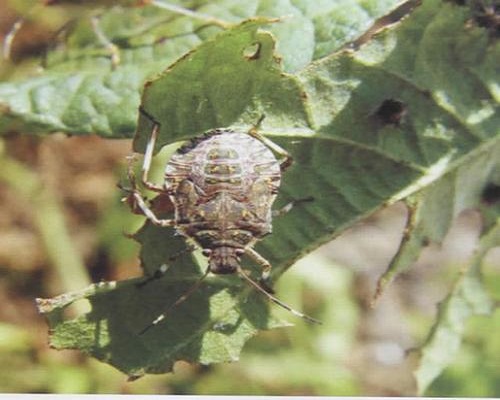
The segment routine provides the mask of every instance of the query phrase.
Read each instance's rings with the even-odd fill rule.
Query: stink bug
[[[278,145],[258,133],[257,128],[260,122],[248,131],[233,129],[214,129],[190,141],[179,148],[166,164],[164,182],[160,185],[149,181],[148,177],[153,153],[159,130],[159,123],[154,121],[153,130],[145,152],[142,168],[142,183],[149,190],[168,195],[175,208],[174,219],[161,219],[156,216],[134,184],[135,178],[129,168],[129,178],[133,185],[128,198],[153,224],[164,227],[174,227],[178,233],[202,249],[202,254],[208,258],[208,266],[204,275],[164,313],[155,319],[143,332],[162,321],[169,310],[187,299],[189,295],[197,289],[204,278],[209,274],[237,274],[270,300],[298,316],[314,323],[320,322],[293,309],[276,298],[267,284],[272,265],[252,248],[256,242],[272,232],[272,217],[288,212],[294,204],[289,204],[281,209],[273,211],[271,207],[278,193],[282,172],[292,164],[292,157]],[[240,259],[245,254],[262,267],[262,274],[258,284],[241,268]],[[281,157],[278,161],[273,151]]]

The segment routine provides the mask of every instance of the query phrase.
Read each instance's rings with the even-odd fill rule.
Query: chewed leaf
[[[477,276],[464,276],[440,306],[438,319],[429,338],[421,350],[421,357],[419,367],[415,372],[419,393],[423,394],[428,387],[446,366],[450,364],[459,350],[463,332],[468,318],[477,314],[487,314],[490,310],[491,304]]]
[[[245,22],[208,40],[198,47],[195,52],[188,54],[156,78],[146,83],[143,95],[141,106],[144,111],[140,117],[133,148],[137,151],[144,152],[145,144],[150,138],[153,122],[157,122],[160,126],[157,148],[172,142],[196,136],[211,128],[226,127],[241,121],[250,125],[257,122],[261,115],[265,115],[267,124],[281,124],[291,130],[301,127],[307,130],[307,119],[305,107],[302,100],[303,94],[299,82],[293,76],[284,74],[274,53],[275,41],[268,32],[259,32],[259,28],[274,21],[262,18],[258,18]],[[187,79],[192,84],[186,85]]]
[[[289,325],[268,315],[269,310],[265,300],[260,295],[242,287],[237,278],[230,280],[207,278],[207,282],[186,302],[171,311],[164,323],[157,325],[143,334],[140,333],[166,308],[178,299],[199,276],[194,275],[190,277],[165,279],[140,285],[141,280],[136,279],[105,286],[96,284],[79,293],[69,294],[50,300],[38,299],[39,310],[47,316],[52,332],[50,343],[54,348],[78,349],[114,366],[131,377],[137,377],[147,373],[168,373],[177,359],[207,364],[237,360],[245,342],[259,331]],[[91,311],[73,320],[63,321],[62,310],[71,302],[85,298],[90,301]]]
[[[386,287],[394,278],[397,274],[407,269],[418,257],[422,249],[431,243],[440,243],[447,232],[454,217],[466,209],[476,207],[481,203],[484,189],[495,177],[496,172],[500,167],[499,163],[500,157],[500,143],[485,149],[464,165],[452,171],[433,184],[413,196],[406,199],[410,212],[404,238],[398,251],[386,271],[379,280],[375,301],[381,295]]]

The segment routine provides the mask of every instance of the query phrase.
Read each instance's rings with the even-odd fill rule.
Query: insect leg
[[[310,197],[303,198],[301,199],[293,200],[281,208],[276,210],[272,210],[272,216],[275,217],[279,217],[284,215],[290,211],[294,206],[301,203],[314,201],[314,198],[310,196]]]
[[[132,187],[130,188],[126,188],[120,185],[118,185],[120,188],[128,193],[127,196],[122,199],[122,202],[127,202],[130,206],[134,213],[140,214],[141,213],[147,217],[153,224],[164,227],[173,226],[176,224],[175,219],[159,219],[146,203],[146,202],[141,193],[137,190],[135,181],[135,177],[133,173],[132,165],[130,161],[128,172],[128,177]],[[130,158],[131,162],[133,158]]]
[[[257,122],[248,132],[249,135],[260,141],[283,158],[279,162],[281,171],[285,171],[289,167],[290,167],[293,162],[293,157],[284,149],[280,146],[269,139],[265,137],[258,132],[258,129],[265,116],[263,114]]]
[[[260,280],[259,278],[259,283],[264,290],[269,293],[274,293],[274,291],[270,285],[269,281],[270,279],[270,273],[272,268],[271,264],[267,260],[254,250],[252,248],[248,248],[244,250],[246,254],[262,267],[262,272]]]
[[[173,219],[159,219],[150,208],[149,208],[141,194],[136,190],[132,190],[130,195],[133,199],[134,203],[146,217],[148,219],[154,224],[158,226],[164,227],[175,226],[177,222]]]
[[[140,106],[139,110],[142,115],[153,123],[153,127],[150,140],[148,142],[144,156],[143,161],[141,179],[144,186],[150,190],[158,192],[165,192],[164,188],[160,185],[153,183],[148,180],[148,176],[152,161],[153,153],[159,132],[160,124]]]
[[[159,323],[164,320],[169,312],[173,309],[178,306],[190,297],[199,287],[210,271],[210,268],[207,268],[206,272],[183,294],[171,305],[161,314],[147,326],[139,332],[139,336],[143,334],[151,328]]]
[[[237,271],[240,277],[244,279],[252,286],[264,295],[271,301],[295,315],[303,319],[316,324],[322,324],[321,321],[315,319],[305,314],[294,309],[274,296],[268,292],[256,282],[251,279],[242,269],[238,267]]]

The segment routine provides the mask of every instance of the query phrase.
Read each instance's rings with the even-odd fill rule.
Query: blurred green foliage
[[[33,297],[52,295],[70,288],[61,286],[56,272],[36,269],[21,271],[12,268],[8,263],[0,264],[2,313],[0,319],[14,322],[0,322],[0,392],[90,393],[172,393],[176,394],[347,395],[411,394],[415,391],[411,384],[402,389],[389,379],[373,383],[379,369],[390,368],[373,362],[368,371],[360,369],[361,359],[356,355],[368,342],[368,334],[362,323],[370,313],[362,303],[370,294],[358,294],[360,273],[354,269],[336,265],[322,252],[312,254],[292,267],[278,282],[277,290],[284,301],[320,318],[324,324],[320,327],[310,326],[298,320],[294,329],[280,329],[262,334],[249,341],[238,363],[208,366],[189,365],[181,361],[175,365],[174,374],[159,376],[147,376],[134,382],[126,382],[123,375],[110,367],[71,351],[57,352],[48,348],[45,323],[34,312]],[[500,396],[500,339],[494,334],[500,327],[499,311],[489,317],[474,317],[467,323],[462,345],[455,361],[431,386],[426,394],[436,396]],[[123,236],[121,232],[134,232],[144,218],[133,215],[120,205],[117,190],[108,188],[110,193],[93,214],[83,205],[79,212],[92,215],[98,242],[92,250],[95,264],[100,267],[91,271],[95,280],[128,276],[127,267],[137,267],[138,244]],[[344,8],[348,2],[339,1],[326,13],[313,15],[314,23],[320,27],[314,57],[325,55],[343,42],[332,41],[332,37],[346,35],[352,39],[373,20],[365,14],[357,11],[361,25],[350,27],[351,13]],[[435,314],[424,313],[405,303],[408,299],[401,295],[395,301],[404,309],[409,330],[417,345],[422,342],[434,320]],[[484,274],[487,289],[499,302],[500,282],[497,256]],[[436,286],[447,287],[450,276],[456,276],[459,264],[437,265],[442,270],[426,276]],[[59,26],[75,10],[60,8],[49,11],[42,21],[52,28]],[[30,63],[15,67],[2,65],[1,73],[11,79],[34,69]],[[68,43],[77,48],[94,42],[87,24],[80,28],[79,42]],[[9,1],[9,7],[25,13],[33,7],[34,2]],[[309,59],[291,57],[285,60],[287,67],[293,70],[307,63]],[[27,165],[34,166],[35,178],[43,182],[43,166],[27,156]],[[423,297],[432,292],[433,285],[421,282],[413,287]],[[179,52],[194,45],[197,39],[180,39]],[[333,34],[328,23],[331,14],[345,25],[336,25]],[[124,174],[115,159],[114,182],[118,181]],[[49,206],[61,214],[68,205],[52,202]],[[67,218],[73,230],[82,229],[74,215]],[[380,316],[380,330],[391,317],[390,313]],[[11,147],[20,144],[15,137],[2,140]],[[6,214],[16,212],[12,206],[3,208],[2,223]],[[75,287],[84,287],[86,279],[71,281]],[[357,2],[369,10],[377,2]],[[218,29],[213,27],[199,36],[205,38]],[[117,42],[123,43],[137,39],[116,37]],[[481,35],[481,41],[493,40],[494,35]],[[139,38],[142,44],[148,44],[148,34]],[[124,21],[111,18],[104,22],[110,24]],[[443,288],[437,300],[443,299],[447,291]],[[0,196],[12,190],[1,187]],[[283,30],[282,38],[291,32]],[[33,139],[35,149],[40,143]],[[163,162],[157,161],[160,171]],[[372,10],[372,16],[381,14]],[[444,22],[433,27],[446,26]],[[20,313],[26,316],[18,321]]]

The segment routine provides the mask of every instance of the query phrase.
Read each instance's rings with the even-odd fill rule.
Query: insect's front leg
[[[158,136],[160,129],[160,124],[147,112],[140,106],[139,110],[142,115],[153,123],[153,127],[149,141],[148,141],[144,155],[142,168],[141,179],[144,186],[150,190],[158,192],[164,192],[164,189],[162,185],[159,185],[149,181],[149,173],[151,166],[153,154],[155,146]]]
[[[248,132],[249,135],[260,141],[275,152],[283,158],[279,162],[280,167],[281,171],[285,171],[287,168],[291,166],[293,162],[293,158],[290,153],[289,153],[284,149],[280,146],[269,139],[260,134],[258,130],[261,124],[265,117],[265,115],[262,115],[257,122]]]
[[[173,226],[176,224],[175,219],[162,219],[158,218],[150,207],[146,204],[146,200],[137,188],[135,177],[133,170],[133,165],[134,157],[132,156],[129,158],[128,175],[129,182],[131,186],[130,188],[126,188],[120,185],[119,186],[121,189],[127,192],[127,196],[122,199],[123,202],[127,202],[135,213],[141,213],[147,217],[153,224],[164,227]]]

